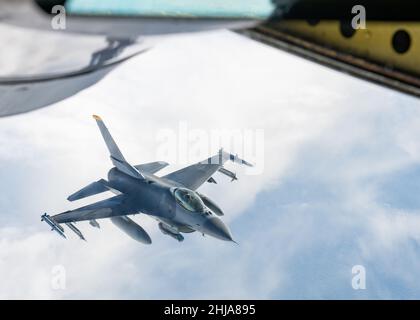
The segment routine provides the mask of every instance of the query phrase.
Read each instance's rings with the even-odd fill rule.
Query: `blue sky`
[[[186,298],[244,298],[267,299],[377,298],[412,299],[420,297],[417,281],[420,275],[420,221],[418,200],[420,175],[420,106],[417,99],[341,74],[226,31],[184,35],[163,39],[149,52],[124,64],[95,86],[59,104],[28,114],[0,120],[0,180],[3,186],[0,201],[0,298]],[[86,224],[78,224],[88,240],[86,244],[73,237],[64,242],[38,220],[44,211],[53,214],[78,206],[65,200],[67,196],[88,183],[106,175],[110,165],[105,148],[91,116],[99,113],[105,120],[128,159],[134,163],[169,159],[156,159],[156,135],[163,127],[177,130],[180,121],[186,121],[192,128],[244,128],[264,130],[264,172],[255,176],[238,169],[239,181],[233,183],[217,175],[218,185],[205,185],[201,191],[217,201],[226,213],[225,217],[239,246],[194,234],[188,235],[182,244],[160,233],[154,220],[144,216],[133,217],[152,235],[153,246],[144,246],[133,241],[108,222],[103,222],[100,232]],[[51,268],[56,265],[64,265],[67,277],[66,290],[52,290],[51,285]],[[355,264],[366,267],[366,290],[353,290],[351,269]],[[180,166],[176,164],[165,172]]]

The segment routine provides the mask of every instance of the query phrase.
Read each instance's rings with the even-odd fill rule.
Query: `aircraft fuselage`
[[[113,167],[108,174],[108,180],[111,187],[126,195],[137,211],[153,217],[162,223],[165,231],[175,234],[182,232],[187,232],[198,231],[222,240],[232,241],[232,237],[228,228],[210,209],[202,204],[203,208],[199,210],[186,209],[175,196],[176,189],[181,189],[187,196],[200,197],[196,192],[185,188],[181,185],[169,180],[163,179],[153,175],[146,175],[146,179],[137,179],[126,174]]]

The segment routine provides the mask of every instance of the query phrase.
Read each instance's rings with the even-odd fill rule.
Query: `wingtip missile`
[[[253,167],[255,166],[251,163],[246,161],[247,160],[240,159],[241,163],[249,167]]]
[[[232,162],[242,164],[250,167],[254,167],[252,166],[254,165],[245,160],[238,157],[238,155],[236,155],[230,154],[229,157]]]
[[[252,167],[255,166],[251,163],[243,159],[239,158],[237,154],[236,155],[231,153],[229,153],[223,150],[223,148],[222,148],[220,149],[219,150],[219,158],[221,159],[223,158],[227,160],[231,160],[232,162],[245,165],[249,167]]]
[[[51,217],[46,213],[44,213],[41,217],[41,221],[44,221],[52,228],[51,231],[55,231],[61,236],[66,239],[66,237],[64,233],[64,229],[59,224],[55,222],[53,218]]]

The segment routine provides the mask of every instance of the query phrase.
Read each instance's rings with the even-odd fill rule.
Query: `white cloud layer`
[[[376,298],[420,298],[420,288],[415,284],[420,274],[420,203],[415,198],[419,191],[420,171],[418,164],[420,159],[420,106],[417,100],[347,76],[227,32],[214,32],[168,38],[154,49],[123,65],[94,87],[54,106],[28,114],[0,120],[0,179],[2,186],[0,201],[0,298]],[[144,216],[135,217],[152,236],[153,246],[142,246],[128,238],[105,220],[100,231],[82,223],[78,224],[88,239],[87,244],[72,238],[66,242],[50,232],[39,220],[42,212],[57,213],[76,206],[64,200],[70,193],[100,177],[105,177],[110,165],[105,147],[90,116],[95,113],[102,116],[128,159],[134,163],[169,159],[155,159],[158,130],[167,128],[177,131],[180,121],[186,121],[189,127],[210,130],[215,128],[264,130],[264,172],[258,176],[246,175],[238,168],[240,180],[231,184],[225,177],[217,176],[218,185],[205,185],[202,190],[221,205],[239,246],[192,234],[181,244],[160,233],[154,220]],[[366,266],[367,290],[352,290],[352,265]],[[67,279],[65,290],[53,290],[51,269],[57,265],[65,266]]]

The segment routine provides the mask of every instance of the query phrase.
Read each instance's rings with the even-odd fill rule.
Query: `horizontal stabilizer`
[[[74,201],[98,194],[109,190],[107,186],[102,183],[102,180],[99,180],[90,184],[78,191],[71,195],[66,199],[69,201]]]

